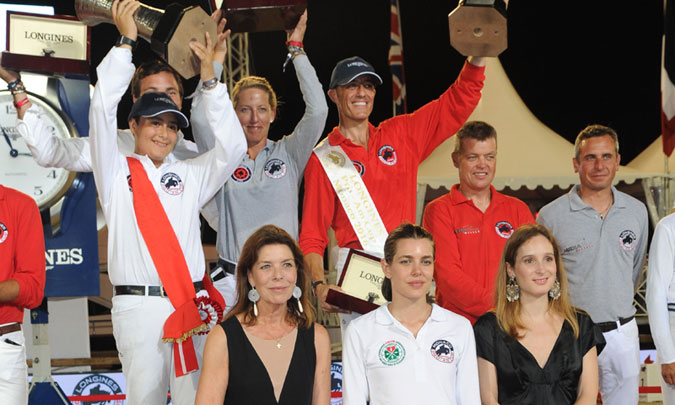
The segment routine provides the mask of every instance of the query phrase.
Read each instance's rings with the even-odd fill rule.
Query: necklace
[[[603,210],[599,213],[600,215],[601,220],[604,220],[610,209],[613,204],[613,196],[604,210]]]
[[[276,345],[277,349],[281,349],[282,346],[281,341],[282,338],[278,338],[280,339],[276,339]]]

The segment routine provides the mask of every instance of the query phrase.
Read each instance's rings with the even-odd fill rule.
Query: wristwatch
[[[120,35],[114,46],[118,47],[124,44],[129,45],[132,47],[132,51],[136,46],[137,45],[137,41],[127,37],[123,35]]]

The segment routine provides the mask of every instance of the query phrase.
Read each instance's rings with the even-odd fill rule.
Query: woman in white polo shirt
[[[470,323],[467,319],[437,306],[429,294],[433,276],[435,251],[433,237],[420,226],[406,223],[393,230],[386,240],[382,265],[386,277],[381,290],[389,303],[351,322],[345,334],[343,345],[343,398],[345,405],[360,404],[409,404],[413,403],[454,404],[480,404],[474,336]]]

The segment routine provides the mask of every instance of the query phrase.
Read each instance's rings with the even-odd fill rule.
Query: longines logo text
[[[53,269],[56,265],[78,265],[83,262],[82,249],[80,248],[73,248],[71,249],[50,249],[45,252],[46,266],[47,270]]]
[[[31,32],[25,31],[24,33],[25,39],[30,39],[42,41],[47,41],[65,43],[73,43],[74,41],[72,35],[64,35],[51,33],[35,32],[36,31]]]

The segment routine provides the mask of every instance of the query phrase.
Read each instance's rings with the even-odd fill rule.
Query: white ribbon
[[[361,177],[354,166],[351,160],[339,145],[333,146],[329,144],[328,140],[324,139],[314,150],[340,201],[357,236],[364,250],[379,257],[383,257],[383,249],[388,233],[373,201]]]

